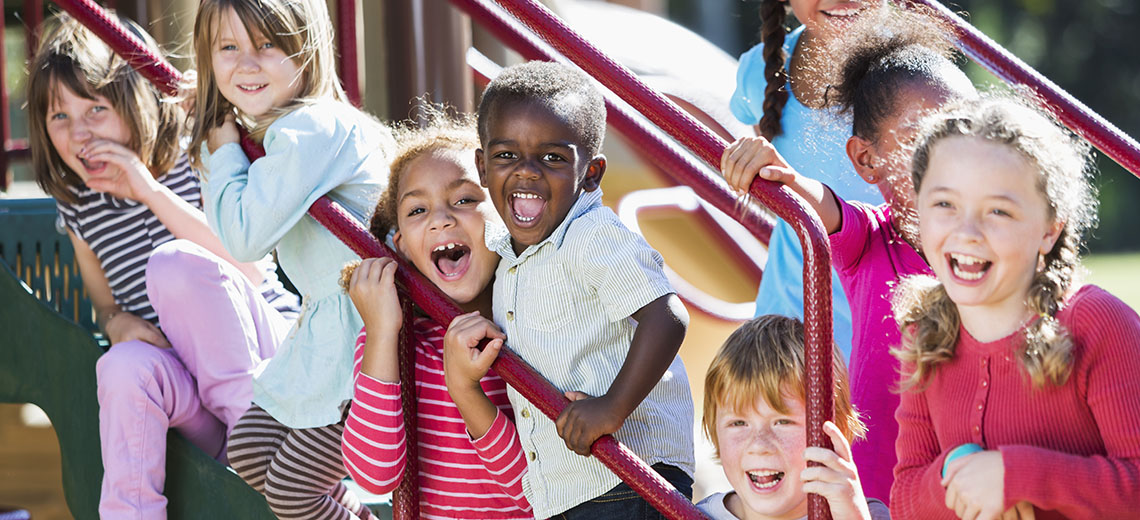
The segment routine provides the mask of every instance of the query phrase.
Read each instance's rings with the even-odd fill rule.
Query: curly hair
[[[716,415],[721,406],[731,410],[748,410],[755,406],[757,397],[763,396],[768,405],[781,413],[788,413],[784,398],[786,391],[806,402],[806,386],[803,379],[805,362],[804,327],[798,319],[776,315],[763,315],[746,322],[730,335],[715,356],[706,375],[702,427],[719,452],[719,443],[716,431]],[[848,375],[842,352],[833,344],[832,370],[834,385],[834,422],[849,441],[862,437],[867,429],[851,403]]]
[[[1026,327],[1024,344],[1017,354],[1033,385],[1039,388],[1048,384],[1061,385],[1068,379],[1072,360],[1072,339],[1055,317],[1079,269],[1079,252],[1083,234],[1095,224],[1098,200],[1090,180],[1093,168],[1089,145],[1072,134],[1050,116],[1009,95],[991,95],[977,100],[964,102],[927,120],[921,132],[912,167],[915,189],[920,192],[933,148],[947,137],[969,136],[1010,147],[1036,167],[1038,189],[1048,203],[1050,220],[1062,223],[1062,230],[1054,246],[1040,261],[1043,266],[1035,276],[1027,292],[1027,305],[1039,317]],[[937,367],[953,357],[960,324],[959,312],[940,282],[927,275],[906,279],[895,292],[893,303],[895,318],[903,334],[903,345],[893,351],[896,357],[915,369],[904,375],[903,390],[921,389]]]

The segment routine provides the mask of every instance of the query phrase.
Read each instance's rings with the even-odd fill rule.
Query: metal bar
[[[29,61],[34,55],[38,45],[38,38],[40,26],[43,18],[43,0],[24,0],[24,21],[26,29],[26,50]]]
[[[359,12],[360,6],[357,0],[339,0],[337,7],[338,23],[338,49],[340,53],[340,59],[338,66],[345,93],[351,103],[358,108],[362,106],[362,91],[360,69],[360,57],[359,53],[361,36],[358,30]]]
[[[955,27],[959,38],[957,45],[962,52],[1007,83],[1027,87],[1043,102],[1044,107],[1054,113],[1063,123],[1134,175],[1140,178],[1140,144],[1115,126],[998,44],[940,3],[934,0],[904,0],[908,4],[919,4],[930,8]]]
[[[9,156],[8,152],[11,133],[9,115],[9,103],[6,76],[6,48],[4,36],[4,23],[0,18],[0,191],[7,191],[9,184]],[[0,14],[3,14],[4,2],[0,0]]]

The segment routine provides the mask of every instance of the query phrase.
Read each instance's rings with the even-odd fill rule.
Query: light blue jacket
[[[260,368],[254,379],[254,402],[291,429],[317,427],[339,422],[342,404],[351,398],[354,340],[363,323],[349,298],[337,285],[344,264],[359,257],[305,212],[320,196],[327,195],[364,223],[387,182],[391,135],[381,123],[347,104],[330,100],[315,102],[280,117],[268,127],[263,143],[267,155],[251,164],[237,143],[225,144],[209,155],[203,146],[204,179],[202,193],[208,222],[229,252],[239,261],[257,260],[276,247],[279,263],[303,297],[301,315],[273,358]]]
[[[846,143],[851,134],[851,119],[831,110],[810,108],[802,104],[787,87],[789,96],[781,117],[782,132],[772,142],[784,159],[797,171],[827,185],[844,200],[857,200],[876,205],[882,203],[883,199],[878,189],[858,178],[845,152]],[[767,261],[757,297],[756,315],[777,314],[803,318],[802,250],[797,236],[791,226],[779,220],[770,239]],[[761,44],[741,55],[737,76],[737,86],[730,102],[730,107],[737,120],[755,126],[763,115],[763,103],[766,84]],[[837,276],[832,269],[832,285],[834,337],[846,357],[850,354],[852,335],[850,309]],[[802,26],[786,36],[784,49],[789,59],[803,30]]]

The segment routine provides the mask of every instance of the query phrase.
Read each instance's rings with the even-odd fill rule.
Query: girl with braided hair
[[[891,509],[895,519],[990,518],[1032,515],[1036,518],[1134,518],[1140,484],[1140,348],[1140,315],[1099,286],[1077,284],[1081,235],[1095,220],[1096,199],[1088,178],[1091,162],[1087,147],[1042,113],[1008,97],[991,97],[963,104],[929,119],[920,132],[912,165],[922,250],[936,277],[918,276],[907,279],[895,293],[894,308],[904,341],[896,353],[903,365],[903,391],[897,415],[899,430]]]
[[[884,199],[874,187],[858,180],[844,152],[851,127],[850,116],[826,106],[824,100],[833,59],[827,50],[849,23],[865,10],[883,4],[882,0],[761,0],[761,43],[741,55],[736,84],[730,107],[735,117],[745,124],[754,125],[759,135],[770,141],[795,170],[826,184],[845,200],[880,204]],[[779,314],[803,319],[802,252],[798,238],[790,226],[782,221],[777,223],[769,242],[768,257],[756,302],[756,315]],[[834,336],[845,357],[849,357],[852,340],[851,314],[840,282],[833,274],[832,285]],[[789,33],[790,13],[802,24]]]

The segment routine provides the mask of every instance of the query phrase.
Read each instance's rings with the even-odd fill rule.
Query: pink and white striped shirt
[[[460,414],[446,389],[442,355],[444,329],[430,319],[420,318],[415,321],[413,335],[416,340],[416,381],[419,470],[420,515],[428,519],[533,519],[532,509],[523,494],[522,476],[526,471],[526,461],[519,443],[504,382],[492,370],[481,381],[481,386],[499,411],[489,431],[480,439],[471,439]],[[354,367],[355,386],[353,400],[342,441],[345,465],[353,479],[367,491],[380,494],[394,491],[403,475],[406,462],[406,440],[400,395],[400,384],[384,382],[360,372],[366,333],[362,328],[356,343]]]

